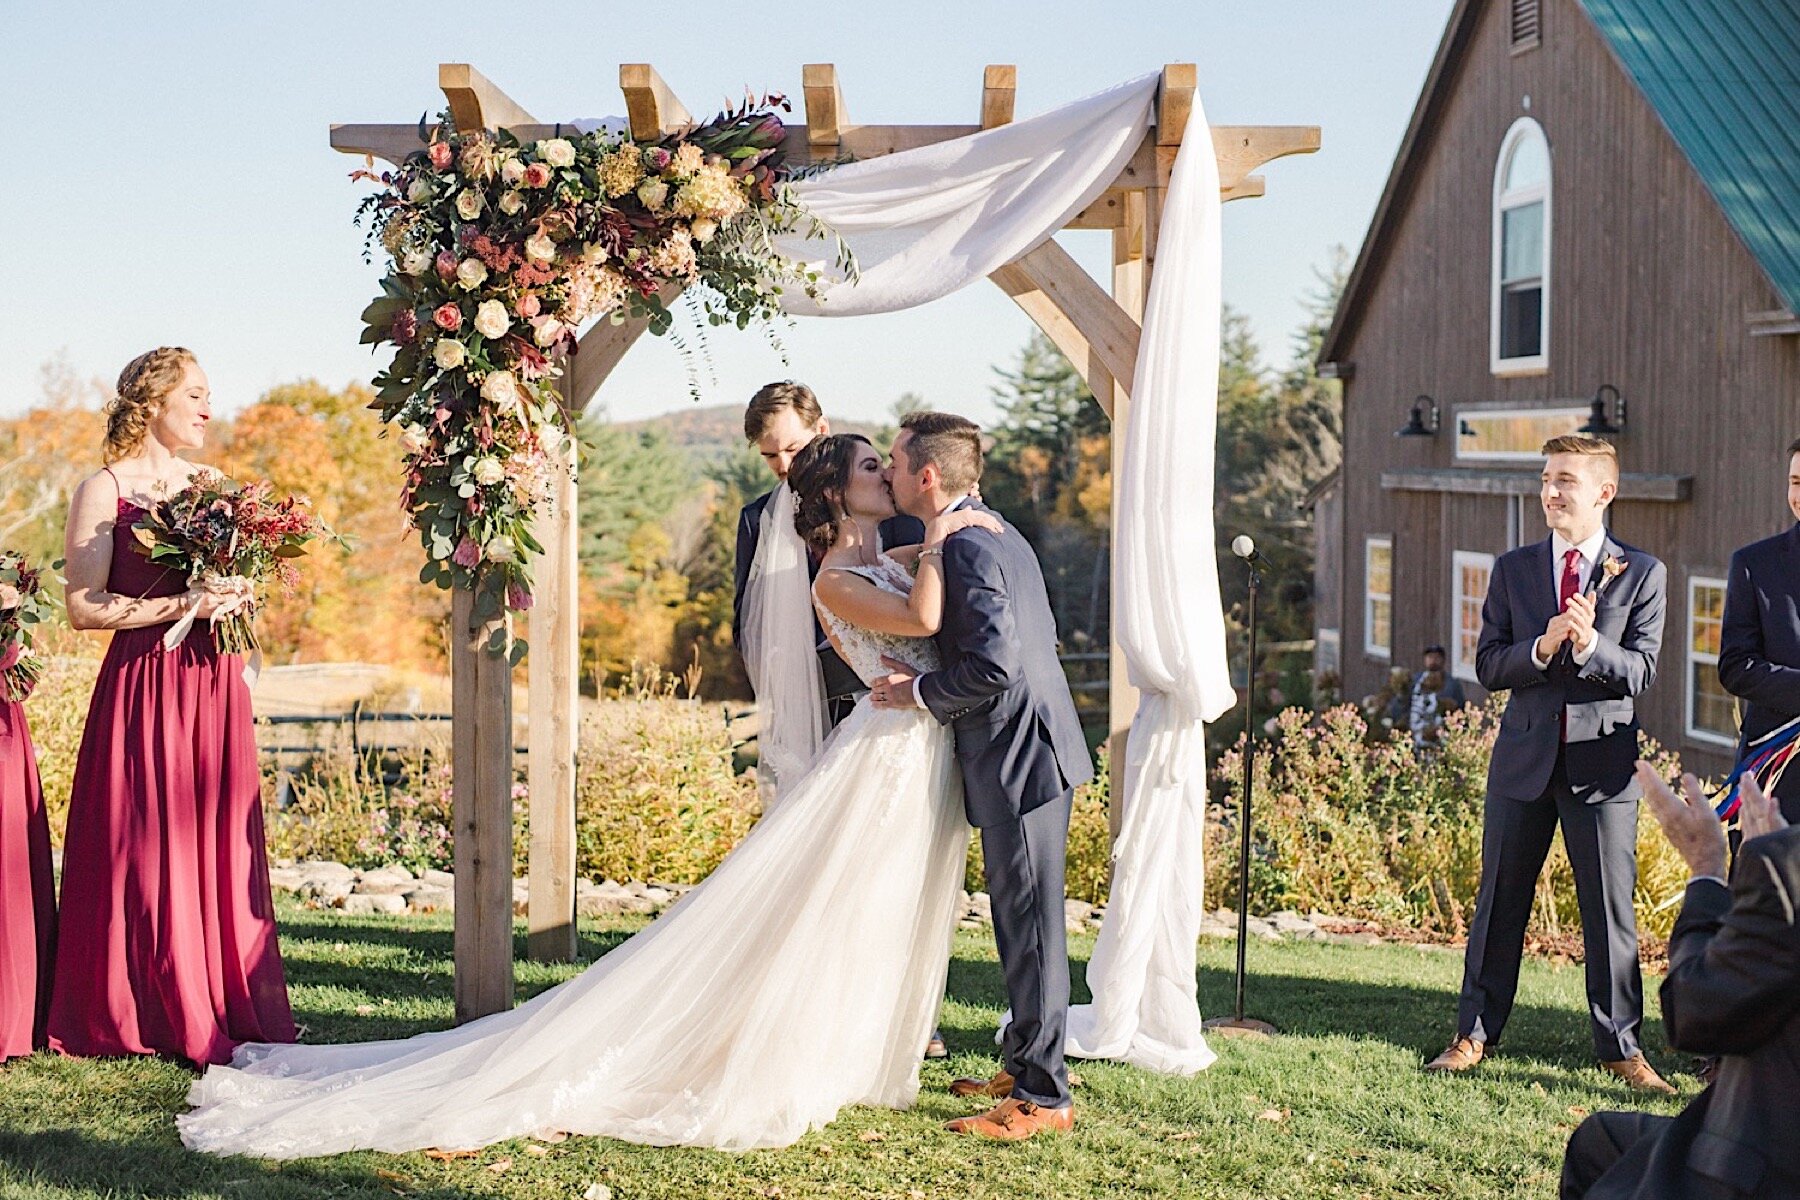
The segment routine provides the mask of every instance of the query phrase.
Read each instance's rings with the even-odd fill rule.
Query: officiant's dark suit
[[[1741,701],[1742,725],[1738,752],[1740,761],[1757,740],[1800,716],[1800,523],[1784,533],[1744,547],[1733,554],[1728,575],[1718,665],[1719,679],[1725,690]],[[1787,771],[1773,789],[1785,817],[1791,822],[1800,822],[1800,768]]]
[[[1487,690],[1511,692],[1491,755],[1487,785],[1480,889],[1467,947],[1457,1035],[1489,1047],[1498,1043],[1514,1002],[1524,938],[1540,872],[1559,822],[1575,876],[1585,949],[1587,994],[1596,1053],[1603,1062],[1621,1062],[1638,1056],[1642,998],[1633,897],[1636,874],[1636,831],[1640,788],[1633,776],[1640,732],[1633,702],[1655,679],[1666,608],[1666,567],[1657,559],[1602,532],[1597,554],[1571,584],[1596,598],[1592,656],[1579,663],[1567,643],[1557,649],[1546,666],[1537,665],[1537,639],[1564,606],[1558,583],[1566,555],[1560,534],[1500,556],[1491,575],[1477,652],[1478,679]],[[1608,560],[1623,564],[1623,572],[1609,578]]]
[[[1788,1200],[1800,1196],[1800,923],[1800,825],[1746,841],[1729,886],[1708,877],[1692,881],[1670,940],[1670,971],[1660,990],[1663,1022],[1670,1045],[1692,1054],[1722,1056],[1714,1082],[1674,1118],[1638,1113],[1606,1112],[1587,1117],[1571,1139],[1564,1165],[1562,1200]]]
[[[815,642],[822,670],[830,722],[834,726],[848,716],[858,698],[868,690],[865,684],[838,655],[826,637],[815,610],[813,614]],[[736,540],[733,633],[734,645],[740,645],[743,596],[759,542],[763,514],[771,497],[771,492],[758,497],[740,511]],[[881,523],[879,530],[885,548],[918,544],[923,541],[924,525],[917,517],[899,514]],[[808,548],[809,577],[816,576],[819,557]]]

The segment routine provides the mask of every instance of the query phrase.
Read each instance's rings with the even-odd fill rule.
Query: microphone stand
[[[1270,1023],[1245,1016],[1247,964],[1249,868],[1251,845],[1253,773],[1256,741],[1255,702],[1257,671],[1257,606],[1261,577],[1253,558],[1245,558],[1248,569],[1246,690],[1246,718],[1238,867],[1237,921],[1234,1012],[1231,1018],[1216,1018],[1204,1022],[1204,1028],[1228,1037],[1262,1040],[1277,1032]]]

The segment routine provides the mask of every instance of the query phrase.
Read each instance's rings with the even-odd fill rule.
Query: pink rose
[[[529,611],[533,604],[533,595],[517,582],[507,584],[507,604],[509,609],[519,612]]]
[[[441,250],[435,258],[435,269],[440,278],[446,281],[456,278],[457,273],[460,263],[455,253],[448,250]]]
[[[458,306],[452,302],[446,302],[435,310],[433,314],[433,321],[440,328],[448,332],[456,332],[462,325],[462,314]]]
[[[530,163],[526,167],[523,179],[525,186],[532,188],[541,188],[547,186],[551,179],[551,168],[545,163]]]
[[[431,164],[439,171],[443,171],[449,168],[453,159],[453,151],[448,143],[440,141],[431,144],[428,151]]]
[[[465,568],[472,568],[478,565],[481,561],[482,554],[480,545],[465,535],[455,549],[451,557],[454,563]]]
[[[520,315],[528,319],[538,316],[541,307],[539,299],[536,295],[528,293],[520,299],[517,308]]]
[[[15,640],[6,644],[5,648],[0,650],[0,671],[9,670],[19,662],[23,654],[23,642]]]

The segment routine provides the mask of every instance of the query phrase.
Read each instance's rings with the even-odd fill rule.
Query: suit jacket
[[[1652,555],[1619,542],[1608,533],[1585,591],[1599,590],[1595,625],[1602,638],[1587,664],[1577,665],[1568,646],[1561,648],[1544,671],[1533,662],[1534,643],[1560,608],[1552,566],[1552,539],[1514,550],[1496,560],[1483,610],[1483,626],[1477,649],[1477,675],[1486,690],[1511,690],[1491,758],[1488,780],[1489,793],[1527,801],[1543,795],[1561,748],[1571,789],[1587,802],[1637,798],[1641,790],[1633,776],[1639,729],[1633,700],[1654,682],[1666,610],[1666,567]],[[1602,586],[1607,557],[1623,559],[1626,571]],[[1566,747],[1560,746],[1566,711]]]
[[[771,492],[758,497],[741,510],[737,529],[734,578],[733,645],[741,645],[741,626],[743,597],[759,541],[762,517],[771,496]],[[866,685],[832,648],[814,610],[815,641],[828,697],[848,696],[866,690]],[[884,547],[915,545],[923,542],[924,526],[917,518],[899,513],[879,526]],[[809,553],[809,577],[816,577],[818,560]]]
[[[1728,576],[1718,666],[1719,680],[1726,691],[1740,699],[1742,718],[1740,758],[1750,743],[1800,715],[1800,523],[1783,533],[1740,549],[1732,556]],[[1784,793],[1800,784],[1783,776]]]
[[[1698,1200],[1730,1196],[1770,1200],[1800,1196],[1800,923],[1800,825],[1744,843],[1730,889],[1710,879],[1692,882],[1670,940],[1670,970],[1661,990],[1663,1021],[1671,1046],[1692,1054],[1723,1055],[1715,1082],[1657,1134],[1639,1141],[1589,1190],[1588,1200]]]
[[[937,639],[944,669],[920,677],[918,691],[937,721],[951,725],[965,786],[965,806],[970,823],[977,827],[1005,824],[1093,778],[1093,767],[1065,675],[1057,655],[1057,632],[1040,567],[1031,545],[1008,524],[1001,535],[973,527],[952,535],[944,544],[945,612]],[[983,504],[971,506],[999,517]]]

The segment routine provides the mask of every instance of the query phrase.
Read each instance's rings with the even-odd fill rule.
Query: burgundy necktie
[[[1580,552],[1578,548],[1571,548],[1565,553],[1563,570],[1559,587],[1559,611],[1565,611],[1569,601],[1580,589],[1581,580],[1579,572]],[[1566,742],[1567,716],[1565,707],[1561,715],[1561,741]]]

